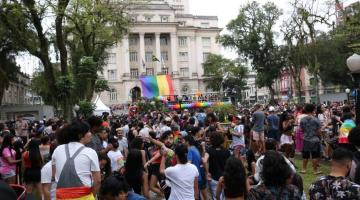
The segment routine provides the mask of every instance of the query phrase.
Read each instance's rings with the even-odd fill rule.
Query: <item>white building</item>
[[[204,81],[202,64],[210,53],[220,54],[220,45],[216,42],[216,38],[219,34],[221,30],[218,26],[218,18],[215,16],[198,16],[189,14],[189,0],[157,0],[141,5],[135,5],[130,8],[130,14],[133,24],[130,28],[130,33],[114,48],[110,50],[108,64],[104,68],[104,78],[108,80],[111,91],[102,93],[101,98],[105,104],[110,105],[126,103],[131,101],[133,96],[139,96],[141,93],[141,85],[139,79],[139,75],[148,75],[169,74],[172,78],[175,95],[191,94],[197,91],[206,92]],[[155,56],[161,62],[152,61]]]
[[[255,102],[266,103],[269,99],[269,90],[265,87],[259,88],[256,84],[256,79],[257,75],[256,72],[252,71],[250,71],[246,80],[247,85],[248,89],[243,92],[245,93],[244,98],[245,102],[250,103],[257,103]]]

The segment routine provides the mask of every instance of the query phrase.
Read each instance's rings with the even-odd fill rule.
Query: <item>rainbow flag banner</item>
[[[178,104],[180,103],[173,104],[169,104],[167,105],[169,109],[175,110],[182,109],[187,109],[192,108],[190,109],[197,108],[202,108],[216,106],[228,105],[232,103],[230,102],[193,102],[191,103],[186,103]]]
[[[142,76],[140,77],[140,81],[141,83],[143,96],[146,98],[153,98],[161,96],[170,96],[172,100],[174,97],[174,91],[171,78],[170,75],[158,75],[156,76]]]

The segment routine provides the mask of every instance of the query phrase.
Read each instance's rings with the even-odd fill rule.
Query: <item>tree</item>
[[[102,67],[106,61],[107,53],[107,49],[113,46],[120,41],[122,37],[126,32],[128,25],[128,19],[125,13],[129,1],[122,1],[118,4],[113,1],[74,0],[42,1],[29,0],[23,1],[9,1],[5,0],[0,2],[0,20],[11,34],[9,34],[9,38],[30,54],[40,59],[43,69],[43,73],[39,73],[39,77],[35,78],[44,85],[34,84],[40,86],[37,90],[48,103],[55,106],[60,105],[66,118],[70,120],[73,105],[80,100],[90,100],[93,94],[98,77],[97,73],[102,70]],[[56,64],[52,63],[50,57],[51,53],[51,49],[55,49],[57,57],[60,56],[59,67],[60,76],[56,74]],[[71,84],[71,88],[62,84]],[[58,97],[62,95],[62,99]],[[54,25],[49,27],[49,24]]]
[[[205,80],[208,89],[211,89],[215,91],[220,91],[224,89],[233,89],[238,93],[241,100],[241,94],[244,89],[246,89],[246,79],[248,71],[247,68],[236,62],[229,59],[224,58],[223,56],[214,54],[210,54],[207,59],[203,64],[204,72],[204,76],[208,78]]]
[[[20,50],[18,46],[11,40],[9,38],[9,32],[0,21],[0,106],[2,103],[2,101],[5,90],[8,89],[10,82],[13,81],[13,82],[17,81],[17,75],[19,72],[19,68],[16,64],[15,60],[15,56],[17,51]]]
[[[227,25],[227,29],[231,34],[226,34],[220,37],[219,40],[225,47],[230,47],[235,49],[241,57],[245,58],[250,61],[253,68],[257,73],[257,82],[260,87],[265,86],[269,88],[272,103],[274,101],[275,91],[273,87],[274,80],[278,78],[281,69],[284,65],[284,56],[280,53],[282,52],[279,46],[275,44],[274,34],[275,35],[274,27],[282,12],[276,7],[274,3],[269,2],[261,6],[256,2],[251,2],[240,8],[239,15]]]

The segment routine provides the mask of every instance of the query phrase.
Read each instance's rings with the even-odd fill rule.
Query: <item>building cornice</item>
[[[175,17],[178,18],[186,18],[199,19],[214,20],[218,20],[218,17],[216,16],[203,16],[199,15],[185,14],[176,14]]]

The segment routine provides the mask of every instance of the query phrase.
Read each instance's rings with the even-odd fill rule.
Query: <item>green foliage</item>
[[[97,81],[96,79],[95,86],[95,92],[98,93],[105,91],[110,91],[110,87],[108,85],[108,81],[103,79],[98,79]]]
[[[280,47],[275,44],[274,34],[275,36],[274,26],[282,13],[275,5],[274,3],[269,2],[261,6],[257,2],[253,1],[240,8],[239,15],[227,25],[227,29],[231,34],[226,34],[220,37],[219,40],[225,47],[230,47],[236,50],[238,54],[251,62],[253,69],[257,72],[258,76],[257,79],[259,86],[266,86],[270,89],[272,100],[274,96],[274,92],[272,88],[273,81],[278,77],[280,70],[284,65],[284,61]]]
[[[92,116],[94,111],[96,108],[96,106],[92,103],[88,101],[79,101],[78,105],[79,105],[78,115],[83,118],[86,119],[91,116]]]
[[[225,105],[220,105],[212,107],[212,110],[218,115],[219,119],[220,122],[224,122],[226,121],[226,117],[229,115],[235,115],[236,113],[236,111],[235,107],[231,104],[223,104]]]
[[[159,100],[154,100],[150,102],[148,101],[139,101],[137,104],[138,109],[139,113],[148,113],[153,111],[157,111],[165,113],[169,111],[168,110],[163,102]]]
[[[207,60],[203,63],[204,75],[208,78],[204,81],[207,83],[207,88],[216,91],[220,91],[222,87],[227,88],[233,88],[239,92],[239,93],[246,88],[246,77],[248,73],[247,68],[231,60],[227,59],[220,55],[210,54]]]
[[[56,95],[59,99],[64,98],[68,98],[71,94],[72,96],[72,91],[74,88],[74,81],[72,77],[68,76],[60,76],[56,81],[56,86],[57,90]]]

